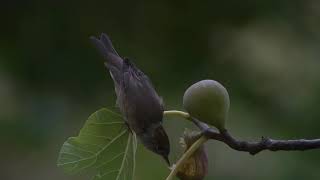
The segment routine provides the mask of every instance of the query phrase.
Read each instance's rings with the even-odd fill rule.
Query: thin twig
[[[314,149],[320,149],[320,139],[304,140],[306,139],[290,140],[276,140],[268,138],[262,137],[261,141],[254,142],[242,141],[238,140],[231,136],[226,129],[223,129],[218,131],[212,128],[208,125],[190,116],[188,113],[180,111],[172,110],[174,111],[165,111],[163,116],[177,116],[191,121],[199,128],[203,135],[189,148],[187,152],[183,154],[176,164],[172,169],[169,175],[165,180],[172,180],[175,176],[179,169],[190,156],[204,143],[209,139],[217,140],[223,142],[233,149],[239,151],[249,152],[252,156],[264,150],[277,151],[283,150],[284,151],[296,151],[301,150],[299,151]]]
[[[277,151],[301,151],[315,149],[320,149],[320,139],[314,139],[308,140],[304,139],[290,140],[278,140],[262,137],[260,141],[252,142],[237,140],[225,129],[218,131],[214,129],[209,127],[210,126],[190,116],[188,113],[179,111],[165,111],[164,115],[174,115],[182,117],[193,122],[202,132],[208,139],[212,139],[217,140],[223,142],[233,149],[239,151],[249,152],[252,156],[264,150]]]
[[[214,139],[223,142],[233,149],[239,151],[249,152],[252,156],[264,150],[277,151],[301,151],[315,149],[319,149],[320,147],[320,139],[316,139],[308,140],[304,139],[292,140],[276,140],[264,137],[262,137],[260,141],[254,142],[250,142],[237,140],[231,136],[227,130],[224,130],[219,133],[218,133],[214,130],[210,128],[203,133],[210,139]]]

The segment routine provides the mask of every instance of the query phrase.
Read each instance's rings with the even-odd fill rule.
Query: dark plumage
[[[169,139],[165,131],[162,126],[162,121],[164,108],[161,99],[156,92],[149,78],[141,71],[127,58],[122,59],[113,47],[112,42],[106,34],[102,34],[98,40],[95,36],[90,38],[93,43],[105,59],[105,65],[109,71],[114,82],[115,90],[117,97],[117,103],[130,129],[135,132],[142,143],[146,148],[162,156],[169,165],[168,155],[170,151]]]

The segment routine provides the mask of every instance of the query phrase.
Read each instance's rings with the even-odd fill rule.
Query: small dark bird
[[[170,146],[168,137],[162,125],[164,107],[161,99],[156,92],[151,82],[147,76],[132,63],[129,59],[120,57],[114,48],[110,39],[106,34],[101,34],[100,39],[94,37],[90,37],[92,42],[103,56],[105,60],[105,65],[109,72],[114,82],[115,90],[117,96],[117,100],[116,104],[119,106],[120,110],[124,117],[129,129],[135,132],[138,138],[146,148],[162,156],[168,164],[170,164],[168,157],[170,150]]]

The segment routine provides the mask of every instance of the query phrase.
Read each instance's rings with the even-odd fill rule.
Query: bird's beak
[[[163,156],[164,160],[167,162],[168,166],[170,166],[170,162],[168,156]]]

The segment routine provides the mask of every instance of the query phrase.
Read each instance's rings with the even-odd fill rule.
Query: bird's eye
[[[159,147],[157,143],[156,142],[154,146],[156,150],[159,150]]]

